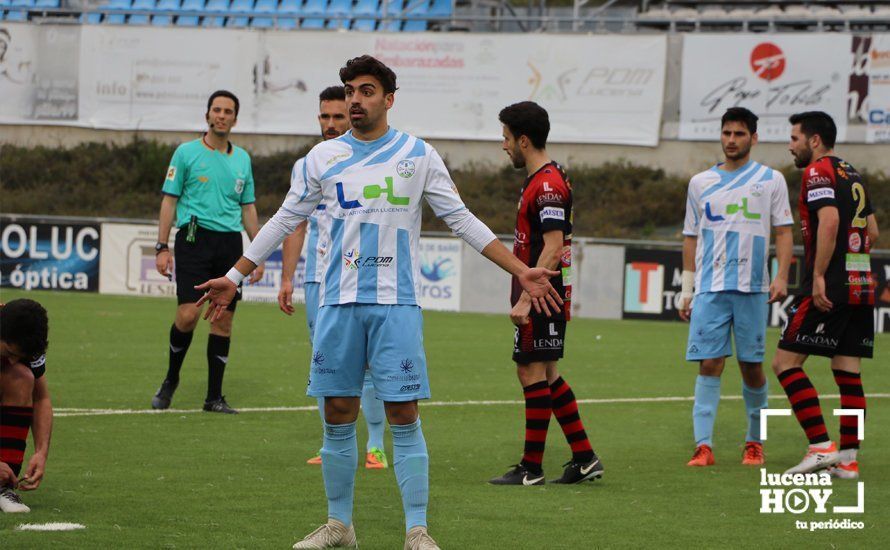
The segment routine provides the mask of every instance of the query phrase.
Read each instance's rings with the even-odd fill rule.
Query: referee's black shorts
[[[183,226],[176,234],[174,250],[175,260],[175,275],[178,304],[196,303],[204,293],[193,288],[213,278],[224,276],[243,254],[242,237],[240,232],[219,232],[198,227],[194,243],[186,242],[187,227]],[[228,311],[235,311],[237,301],[241,299],[241,286],[239,285],[235,298],[228,307]]]

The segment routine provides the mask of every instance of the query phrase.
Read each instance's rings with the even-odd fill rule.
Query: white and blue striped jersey
[[[340,137],[317,144],[294,169],[291,188],[280,210],[263,228],[243,255],[255,263],[262,261],[299,222],[316,212],[317,205],[323,205],[328,227],[318,224],[318,242],[309,246],[318,251],[316,266],[320,271],[320,306],[354,303],[418,305],[421,281],[418,249],[423,199],[430,205],[434,213],[477,250],[496,240],[494,234],[467,210],[441,158],[433,148],[418,138],[390,128],[384,136],[371,142],[356,140],[350,131]]]
[[[306,257],[304,267],[303,283],[321,283],[324,264],[323,260],[329,244],[330,226],[330,218],[327,214],[325,204],[319,203],[313,213],[308,217],[307,222]],[[300,158],[294,165],[291,176],[291,188],[295,185],[302,186],[303,164],[306,158]]]
[[[753,293],[768,291],[770,282],[768,269],[769,247],[771,226],[793,225],[786,182],[781,172],[755,162],[751,161],[731,172],[723,170],[719,164],[692,177],[689,184],[683,235],[697,238],[696,259],[695,292],[735,291]]]

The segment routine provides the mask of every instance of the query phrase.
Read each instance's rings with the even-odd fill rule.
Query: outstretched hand
[[[531,298],[531,302],[536,312],[545,314],[550,317],[552,312],[560,312],[563,301],[556,290],[549,282],[549,278],[559,275],[559,272],[540,267],[536,267],[527,270],[517,277],[520,284]]]
[[[195,287],[196,290],[204,291],[205,293],[196,304],[199,307],[206,303],[210,304],[203,317],[206,321],[209,319],[211,323],[215,322],[229,305],[235,297],[237,290],[237,285],[232,281],[226,277],[215,278]]]

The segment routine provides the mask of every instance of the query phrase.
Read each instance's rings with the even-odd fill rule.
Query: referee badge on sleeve
[[[168,180],[174,180],[176,175],[176,167],[174,166],[169,166],[166,178]]]
[[[245,180],[243,179],[236,179],[235,182],[235,192],[239,194],[243,192]]]

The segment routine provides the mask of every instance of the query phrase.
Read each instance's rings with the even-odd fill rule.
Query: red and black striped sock
[[[10,466],[17,477],[19,475],[24,456],[28,434],[33,419],[33,406],[0,406],[0,460]]]
[[[866,409],[866,402],[860,374],[833,369],[834,378],[839,388],[841,405],[841,409]],[[858,416],[845,416],[840,416],[840,449],[859,449],[859,444],[858,434],[859,420]]]
[[[571,448],[574,462],[590,462],[594,456],[592,448],[580,417],[576,399],[571,388],[560,376],[550,387],[552,402],[552,409]]]
[[[526,428],[524,451],[521,464],[532,473],[541,473],[543,457],[551,413],[551,392],[546,380],[524,387]]]
[[[802,368],[791,368],[778,375],[778,379],[786,393],[793,410],[798,421],[805,432],[810,444],[816,444],[826,442],[830,440],[828,436],[817,392]]]

